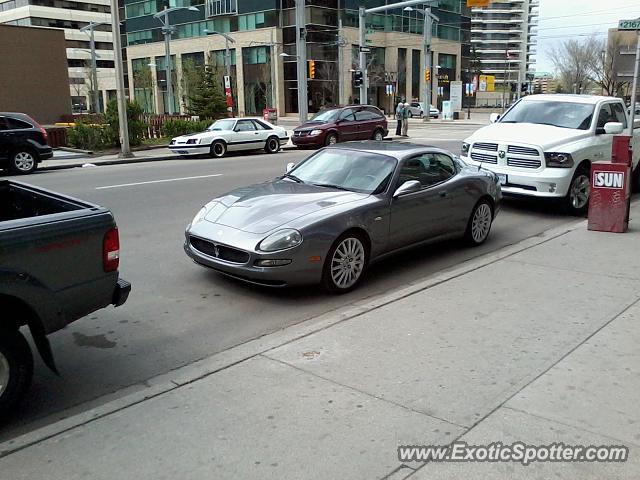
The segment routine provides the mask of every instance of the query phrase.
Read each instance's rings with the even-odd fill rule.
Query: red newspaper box
[[[622,233],[626,231],[628,226],[628,218],[631,183],[631,169],[626,163],[594,162],[591,166],[591,188],[589,204],[588,225],[588,230]]]

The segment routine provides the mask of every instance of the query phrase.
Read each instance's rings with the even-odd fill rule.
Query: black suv
[[[53,156],[52,148],[47,143],[47,135],[46,130],[26,114],[0,112],[0,168],[8,168],[13,174],[30,174],[36,169],[39,162]]]

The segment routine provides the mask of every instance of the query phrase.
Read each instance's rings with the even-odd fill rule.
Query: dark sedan
[[[0,112],[0,168],[7,168],[14,174],[30,174],[36,169],[38,162],[53,157],[53,151],[47,143],[47,135],[46,130],[26,114],[18,113]]]
[[[368,141],[324,148],[290,169],[285,175],[269,182],[237,189],[213,200],[203,207],[187,228],[184,249],[195,262],[228,275],[258,284],[273,286],[321,283],[329,292],[342,293],[355,288],[370,263],[399,250],[416,245],[456,237],[464,237],[472,245],[479,245],[487,239],[493,220],[499,209],[501,190],[496,176],[489,171],[466,165],[449,152],[436,148],[403,143]]]
[[[297,147],[312,147],[316,148],[341,142],[370,139],[380,141],[388,134],[387,121],[382,111],[375,106],[365,105],[352,105],[344,107],[325,110],[317,114],[309,121],[294,129],[292,141]]]

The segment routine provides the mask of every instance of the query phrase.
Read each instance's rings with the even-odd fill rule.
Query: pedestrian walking
[[[403,102],[399,102],[396,109],[395,113],[395,117],[397,121],[396,133],[397,137],[401,135],[403,116],[402,118]]]
[[[408,137],[408,126],[409,110],[409,106],[408,102],[403,104],[402,113],[402,128],[401,135],[404,137]]]

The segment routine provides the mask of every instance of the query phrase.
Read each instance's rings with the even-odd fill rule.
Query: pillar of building
[[[238,116],[244,116],[245,114],[244,82],[243,59],[242,47],[236,47],[236,84],[231,88],[236,88],[237,108]]]

